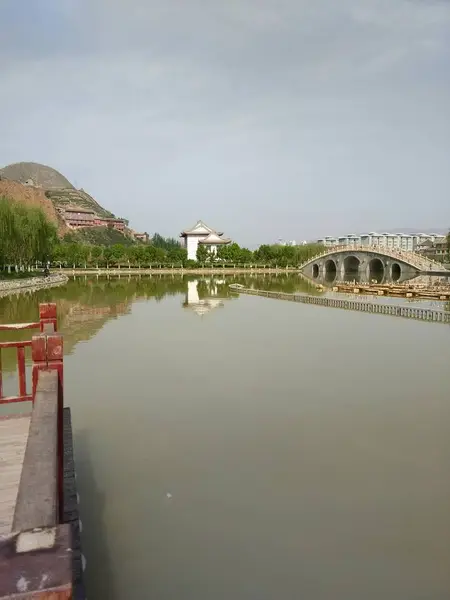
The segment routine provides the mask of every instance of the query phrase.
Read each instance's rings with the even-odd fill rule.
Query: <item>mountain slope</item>
[[[56,208],[65,208],[71,206],[75,206],[94,211],[99,217],[113,217],[114,215],[109,211],[105,209],[91,196],[83,190],[77,190],[74,188],[60,188],[48,190],[44,193],[53,203]]]
[[[29,206],[38,207],[42,209],[49,221],[53,223],[58,229],[59,235],[63,235],[70,230],[57,212],[52,202],[45,195],[43,189],[23,185],[14,181],[0,179],[0,196],[4,196],[18,202],[23,203]]]

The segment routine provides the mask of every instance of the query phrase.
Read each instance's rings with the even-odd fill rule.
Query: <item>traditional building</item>
[[[141,233],[135,232],[133,232],[133,235],[134,239],[141,241],[145,243],[148,243],[150,238],[149,234],[146,232]]]
[[[95,223],[96,226],[106,226],[122,232],[124,232],[126,227],[125,223],[123,219],[113,218],[101,218],[97,217]]]
[[[198,245],[203,244],[209,248],[212,253],[217,253],[217,246],[224,245],[231,243],[231,239],[223,238],[223,232],[218,232],[212,229],[200,220],[199,220],[193,228],[183,231],[180,235],[184,240],[185,246],[187,250],[188,260],[196,260]]]
[[[60,213],[66,223],[69,227],[74,229],[78,228],[91,227],[95,226],[96,214],[92,211],[83,209],[78,207],[72,208],[67,208],[60,211]]]

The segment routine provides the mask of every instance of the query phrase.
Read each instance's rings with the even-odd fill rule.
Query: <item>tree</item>
[[[198,262],[203,264],[203,263],[207,262],[207,261],[209,257],[209,252],[207,247],[203,244],[198,244],[197,252],[196,253],[196,257]]]
[[[95,265],[98,269],[99,263],[103,257],[103,247],[99,246],[92,246],[90,250],[90,259]]]
[[[167,258],[170,263],[182,264],[182,265],[186,262],[187,258],[187,250],[179,246],[178,247],[174,247],[169,250],[167,254]]]
[[[2,196],[0,200],[0,260],[2,265],[14,265],[21,268],[29,267],[36,262],[45,263],[50,259],[56,240],[56,227],[48,221],[41,208],[30,207]]]

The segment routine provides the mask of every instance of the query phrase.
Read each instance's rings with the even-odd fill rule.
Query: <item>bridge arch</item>
[[[402,275],[402,269],[401,265],[397,262],[394,262],[391,266],[391,278],[393,282],[398,282]]]
[[[319,277],[320,271],[319,265],[316,263],[314,263],[312,267],[312,274],[314,279],[316,279]]]
[[[325,279],[327,282],[332,283],[337,277],[337,267],[336,262],[331,258],[329,258],[325,261],[324,266],[324,273]]]
[[[358,278],[361,262],[357,256],[353,255],[349,255],[344,259],[343,264],[343,272],[344,280],[353,280]]]
[[[370,282],[374,281],[377,283],[381,283],[385,276],[385,268],[383,263],[380,258],[375,257],[369,261],[368,270],[369,280]]]

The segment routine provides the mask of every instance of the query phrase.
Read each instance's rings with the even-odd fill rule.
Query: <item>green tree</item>
[[[103,251],[104,249],[100,246],[92,246],[90,250],[90,262],[92,263],[98,268],[99,264],[102,260],[103,256]]]
[[[0,200],[0,260],[2,265],[14,265],[18,268],[26,268],[37,262],[44,264],[51,258],[53,247],[56,242],[56,227],[49,222],[41,209],[27,206],[2,196]]]
[[[184,265],[187,259],[187,249],[180,247],[174,247],[168,250],[167,255],[167,259],[169,263],[176,264],[180,264]]]
[[[196,253],[196,257],[198,262],[203,264],[204,263],[209,259],[209,252],[207,247],[203,244],[198,244],[197,252]]]

